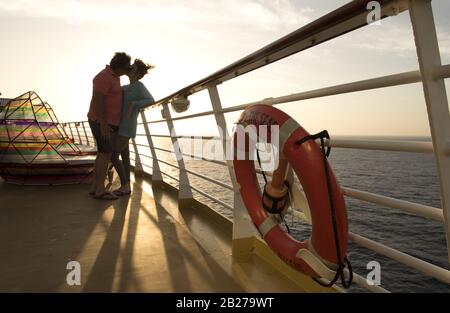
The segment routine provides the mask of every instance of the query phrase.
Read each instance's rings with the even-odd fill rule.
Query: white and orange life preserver
[[[256,173],[253,159],[240,159],[236,157],[239,147],[236,141],[244,135],[246,139],[245,152],[248,156],[255,144],[247,133],[238,134],[243,131],[242,127],[236,128],[233,138],[234,152],[234,170],[241,197],[254,224],[270,248],[278,254],[282,259],[293,267],[315,278],[325,278],[331,281],[335,275],[339,265],[343,264],[347,249],[348,233],[348,222],[344,197],[332,170],[328,163],[329,188],[326,180],[323,154],[318,144],[313,140],[308,140],[299,145],[298,141],[310,135],[299,124],[284,112],[271,106],[259,104],[247,108],[241,115],[238,124],[244,126],[253,125],[257,132],[260,125],[279,125],[279,143],[280,159],[289,164],[298,178],[303,188],[309,205],[312,223],[312,233],[309,239],[302,242],[295,239],[284,231],[274,216],[264,209],[262,201],[262,195]],[[284,181],[286,167],[282,168],[280,160],[280,165],[273,175],[272,182],[277,179]],[[334,208],[335,220],[335,227],[333,227],[333,221],[328,190],[331,186]],[[335,239],[337,231],[338,246]],[[338,253],[341,259],[338,261]]]

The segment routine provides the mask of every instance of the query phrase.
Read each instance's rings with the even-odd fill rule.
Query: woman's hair
[[[116,52],[112,59],[111,58],[110,65],[111,69],[115,70],[118,69],[129,69],[130,65],[131,57],[125,53],[123,52]]]
[[[137,78],[140,79],[144,77],[147,74],[150,69],[154,68],[154,66],[149,64],[144,63],[141,59],[135,59],[134,64],[137,68],[136,73],[137,71]]]

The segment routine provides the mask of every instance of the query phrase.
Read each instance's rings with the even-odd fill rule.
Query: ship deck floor
[[[303,292],[302,288],[276,271],[261,259],[255,256],[244,262],[236,262],[231,255],[231,228],[216,223],[206,215],[198,214],[204,210],[190,210],[180,211],[174,193],[165,187],[152,187],[145,178],[138,178],[134,180],[132,194],[115,201],[96,200],[88,195],[89,186],[85,184],[60,186],[19,186],[0,182],[0,292],[246,292]],[[70,271],[66,267],[69,261],[78,261],[80,265],[81,285],[69,286],[65,280]]]

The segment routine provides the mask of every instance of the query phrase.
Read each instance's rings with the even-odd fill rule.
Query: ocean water
[[[341,186],[348,187],[440,208],[439,188],[434,157],[430,154],[377,151],[333,148],[329,160]],[[346,197],[350,231],[381,243],[436,265],[449,269],[444,227],[442,223],[408,214],[398,210],[375,205]],[[450,286],[409,267],[350,242],[348,250],[348,256],[355,272],[364,277],[371,271],[365,267],[371,261],[378,261],[381,266],[381,287],[393,292],[450,292]],[[189,160],[185,162],[187,168],[231,185],[227,167],[200,160]],[[193,175],[188,176],[192,185],[229,204],[233,205],[233,195],[231,191],[210,183]],[[286,219],[291,229],[291,235],[300,240],[308,239],[311,227],[287,216]],[[225,215],[232,218],[232,211],[194,192],[195,197]],[[157,157],[176,165],[174,155],[157,150]],[[173,176],[178,177],[178,170],[165,164],[160,164],[161,170]],[[170,141],[160,140],[154,146],[170,148]],[[364,290],[353,284],[349,292],[363,292]],[[178,187],[177,182],[166,177],[166,181]],[[139,147],[140,153],[150,155],[150,151],[145,151]],[[142,158],[143,162],[150,165],[150,161]],[[418,138],[405,138],[416,140]]]

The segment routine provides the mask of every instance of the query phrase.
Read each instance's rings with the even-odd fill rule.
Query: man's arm
[[[105,95],[100,92],[94,90],[93,92],[92,101],[94,105],[95,110],[95,114],[98,122],[100,125],[100,130],[102,138],[106,139],[110,139],[110,134],[109,127],[106,121],[105,112]]]

